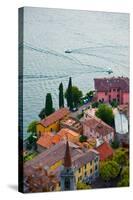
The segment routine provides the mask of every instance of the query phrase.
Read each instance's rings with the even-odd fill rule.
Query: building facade
[[[37,131],[38,137],[40,137],[42,133],[47,132],[55,132],[55,133],[59,131],[60,129],[60,121],[68,116],[70,112],[68,108],[61,108],[42,120],[37,124]]]
[[[110,143],[111,144],[114,139],[114,129],[112,127],[108,125],[100,119],[95,116],[95,117],[88,114],[85,114],[84,118],[83,127],[83,134],[89,138],[87,139],[91,139],[91,138],[96,140],[96,147],[97,147],[103,143],[104,142]]]
[[[71,142],[69,142],[69,146],[70,150],[72,164],[76,185],[78,181],[83,181],[89,183],[90,183],[95,180],[96,176],[97,178],[99,174],[99,153],[95,150],[89,150],[84,148],[82,149],[77,145],[76,145]],[[64,164],[64,158],[66,147],[66,143],[64,140],[53,146],[48,150],[45,151],[41,153],[30,161],[25,162],[24,167],[24,174],[26,174],[29,170],[32,171],[32,168],[37,167],[40,163],[43,167],[47,168],[48,173],[52,173],[56,176],[58,181],[54,190],[59,191],[61,190],[61,178],[60,174],[63,168]],[[70,170],[69,170],[69,171],[73,172]],[[66,171],[62,172],[65,173],[65,172]]]
[[[112,103],[110,102],[115,101],[119,103],[120,104],[128,104],[129,102],[129,78],[125,77],[116,77],[118,78],[113,77],[111,78],[100,78],[94,79],[94,85],[96,93],[96,97],[97,101],[99,101],[107,103]]]

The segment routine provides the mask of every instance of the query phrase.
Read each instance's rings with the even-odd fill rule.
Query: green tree
[[[27,139],[26,148],[29,150],[31,150],[33,147],[36,151],[37,145],[36,143],[37,139],[37,132],[36,127],[37,121],[34,121],[29,124],[27,132],[31,133]]]
[[[35,134],[36,136],[37,130],[37,126],[36,126],[38,122],[39,121],[33,121],[28,125],[27,132],[30,133]]]
[[[120,172],[120,168],[119,164],[116,164],[118,163],[112,160],[110,161],[103,161],[105,162],[101,163],[100,170],[100,176],[101,176],[103,180],[108,181],[111,179],[112,179],[118,176],[119,172]]]
[[[76,108],[77,106],[80,101],[80,100],[83,95],[82,91],[81,90],[80,91],[78,87],[74,86],[72,88],[72,94],[74,105]]]
[[[45,108],[43,108],[40,112],[38,116],[39,116],[40,119],[44,119],[46,115],[45,114]]]
[[[46,97],[45,108],[45,115],[48,116],[54,112],[55,111],[53,107],[53,103],[51,93],[47,93]]]
[[[73,85],[71,89],[72,99],[72,106],[73,104],[76,108],[77,107],[79,102],[80,102],[80,100],[83,95],[82,91],[81,90],[80,91],[78,87],[74,86]],[[68,88],[65,93],[65,98],[67,99],[69,91]]]
[[[72,90],[72,79],[70,76],[67,90],[65,94],[65,98],[67,99],[67,105],[70,109],[70,111],[73,107],[73,103]]]
[[[82,182],[77,182],[77,190],[87,189],[91,189],[91,186],[86,184]]]
[[[91,104],[92,106],[92,108],[97,108],[98,107],[100,103],[99,102],[95,102]]]
[[[117,149],[119,150],[116,150],[114,157],[113,155],[113,160],[116,162],[122,167],[127,164],[127,159],[128,161],[126,153],[123,148],[123,150],[121,149]]]
[[[114,149],[117,149],[119,146],[120,145],[118,140],[116,139],[111,143],[111,147]]]
[[[98,107],[98,110],[96,112],[96,116],[101,119],[106,123],[110,125],[112,125],[114,120],[114,115],[113,114],[112,107],[111,109],[108,105],[104,104],[100,104]]]
[[[127,166],[123,168],[121,174],[121,180],[119,181],[117,186],[120,187],[126,186],[124,187],[129,186],[129,166]]]
[[[80,142],[86,142],[87,140],[87,136],[83,135],[81,135],[79,139]]]
[[[112,107],[117,107],[118,106],[118,102],[117,101],[113,101],[110,103]]]
[[[64,99],[63,90],[63,86],[62,81],[59,86],[59,108],[65,107],[64,106]]]

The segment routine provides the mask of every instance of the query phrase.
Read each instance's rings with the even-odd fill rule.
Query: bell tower
[[[73,170],[71,158],[69,144],[67,140],[66,145],[66,149],[64,159],[64,166],[63,170],[62,170],[60,175],[61,179],[61,191],[74,190],[76,189],[76,185],[74,172]]]

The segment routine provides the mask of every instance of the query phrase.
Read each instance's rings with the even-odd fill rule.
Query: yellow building
[[[64,119],[65,118],[69,115],[70,112],[68,108],[61,108],[42,120],[37,124],[37,132],[38,136],[41,136],[42,133],[47,132],[58,132],[60,128],[60,120]]]
[[[70,152],[71,154],[72,166],[74,170],[75,180],[76,178],[76,185],[78,181],[83,181],[83,180],[89,183],[99,175],[99,153],[96,151],[92,149],[91,150],[85,149],[80,148],[79,146],[71,142],[69,142]],[[41,153],[32,160],[31,161],[27,161],[24,166],[24,171],[32,170],[33,167],[38,165],[37,164],[37,163],[47,168],[48,173],[52,173],[56,175],[58,182],[57,182],[55,190],[58,191],[62,190],[61,189],[60,180],[60,175],[64,161],[64,157],[65,153],[66,142],[64,140],[53,146],[48,150]]]

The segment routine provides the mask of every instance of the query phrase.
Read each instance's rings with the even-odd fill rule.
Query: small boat
[[[111,68],[110,68],[107,70],[108,74],[114,73],[113,72]]]
[[[65,53],[71,53],[73,51],[71,49],[67,49],[66,51],[65,49]]]

